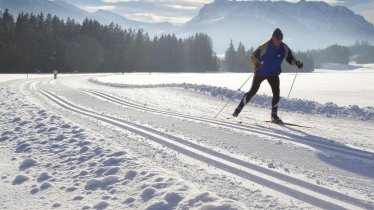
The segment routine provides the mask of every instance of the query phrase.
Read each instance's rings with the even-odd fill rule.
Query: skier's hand
[[[303,68],[303,63],[299,61],[296,61],[295,65],[296,63],[296,65],[299,69]]]

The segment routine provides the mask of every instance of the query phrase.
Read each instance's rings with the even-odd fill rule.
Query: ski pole
[[[232,99],[233,97],[234,99],[234,95],[235,96],[238,94],[234,94],[227,102],[223,107],[217,114],[215,117],[216,119],[218,115],[225,109],[228,104]],[[243,87],[249,80],[254,74],[254,71],[246,80],[239,89],[236,90],[239,91],[243,88]]]
[[[296,73],[291,87],[286,100],[284,107],[281,114],[281,119],[283,114],[283,113],[287,105],[288,100],[294,85],[296,78],[298,74],[297,70]]]

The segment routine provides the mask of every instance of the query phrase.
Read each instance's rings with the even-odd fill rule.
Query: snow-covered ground
[[[374,88],[371,84],[374,80],[373,64],[359,69],[347,71],[334,71],[320,70],[312,74],[298,74],[290,101],[282,100],[283,120],[304,127],[275,125],[264,122],[269,119],[270,87],[264,82],[258,95],[245,108],[238,119],[225,119],[232,113],[244,92],[236,91],[251,74],[184,74],[141,73],[100,75],[59,75],[58,80],[53,80],[51,75],[30,75],[27,80],[24,75],[0,75],[1,114],[0,121],[0,209],[235,209],[361,209],[374,209]],[[281,74],[281,96],[286,97],[295,74]],[[230,98],[234,99],[219,116],[214,117]],[[242,91],[249,90],[251,79]]]

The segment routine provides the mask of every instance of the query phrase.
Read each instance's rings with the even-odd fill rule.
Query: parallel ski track
[[[110,95],[105,93],[93,90],[84,90],[83,92],[89,93],[97,97],[125,106],[135,109],[152,113],[174,117],[206,123],[237,129],[245,131],[254,132],[259,134],[278,138],[294,142],[301,143],[317,148],[321,149],[325,149],[342,154],[359,158],[368,159],[366,160],[374,161],[374,154],[369,152],[353,148],[338,144],[330,143],[324,141],[320,141],[312,138],[305,137],[301,137],[294,134],[287,134],[288,136],[273,133],[269,132],[263,131],[258,128],[253,127],[241,124],[209,119],[207,118],[197,117],[175,113],[153,108],[146,107],[133,103],[124,100]]]
[[[49,83],[49,84],[56,89],[63,89],[66,87],[57,80],[54,80]]]
[[[362,208],[373,209],[374,205],[353,197],[303,181],[247,162],[235,158],[215,151],[197,144],[188,141],[148,127],[99,113],[77,106],[58,96],[49,91],[37,90],[47,98],[61,107],[84,116],[98,120],[134,133],[144,137],[149,140],[169,148],[177,152],[232,174],[282,193],[317,207],[328,209],[353,209]],[[36,89],[35,84],[30,86]]]

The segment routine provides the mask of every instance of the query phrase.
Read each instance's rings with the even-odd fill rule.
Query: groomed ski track
[[[230,173],[243,179],[249,181],[262,185],[273,190],[323,209],[356,209],[361,208],[370,209],[374,208],[374,206],[364,201],[333,190],[328,189],[269,169],[246,162],[230,156],[166,133],[148,127],[143,125],[124,120],[78,106],[52,92],[37,88],[39,82],[34,82],[30,84],[31,89],[41,94],[55,104],[65,109],[83,116],[95,119],[116,127],[130,131],[191,158],[213,166],[220,170]],[[253,126],[247,125],[240,125],[233,123],[205,118],[189,116],[146,107],[122,100],[103,92],[95,90],[80,90],[82,92],[93,95],[102,100],[106,100],[127,107],[156,114],[196,121],[252,132],[262,135],[268,135],[290,141],[296,141],[319,148],[328,149],[343,155],[348,155],[355,158],[360,158],[368,160],[373,160],[373,156],[371,153],[342,146],[341,145],[329,144],[312,139],[299,139],[294,135],[281,135],[263,131]],[[57,89],[64,89],[64,86],[54,82],[50,82],[50,85]]]
[[[84,90],[84,92],[90,93],[102,99],[128,107],[156,114],[164,115],[174,117],[206,123],[237,129],[244,131],[255,132],[258,134],[270,136],[283,139],[284,140],[296,142],[304,144],[322,149],[327,149],[341,154],[348,155],[354,157],[366,159],[374,162],[374,154],[364,151],[346,147],[345,146],[331,143],[330,144],[307,137],[299,138],[299,136],[288,134],[281,135],[268,132],[259,129],[253,126],[245,125],[236,123],[232,123],[225,121],[214,120],[205,118],[184,115],[146,107],[129,102],[123,100],[101,92],[92,90]]]

